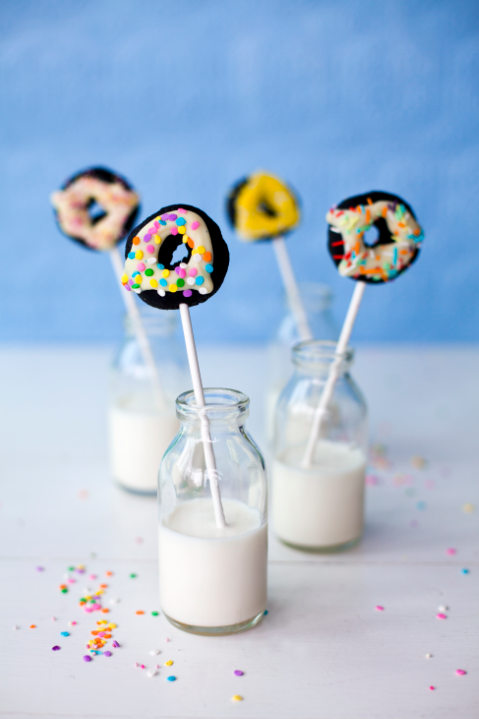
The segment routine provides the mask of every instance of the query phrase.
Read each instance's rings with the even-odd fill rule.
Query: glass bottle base
[[[353,548],[359,544],[361,540],[361,536],[347,542],[334,545],[330,545],[315,547],[296,544],[285,540],[278,536],[278,539],[285,545],[296,550],[309,553],[321,553],[325,554],[346,551]]]
[[[237,624],[227,625],[218,627],[198,626],[190,625],[177,621],[163,612],[163,613],[166,618],[172,625],[181,630],[186,632],[204,636],[221,636],[238,633],[252,628],[258,625],[264,615],[264,610],[252,618]]]
[[[153,489],[145,489],[129,486],[114,478],[113,480],[117,487],[131,494],[142,496],[153,497],[157,497],[157,491],[156,487]]]

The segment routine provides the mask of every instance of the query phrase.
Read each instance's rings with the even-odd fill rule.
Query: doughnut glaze
[[[116,173],[104,168],[91,168],[76,174],[67,181],[60,190],[52,193],[51,198],[59,228],[67,236],[89,249],[105,251],[110,250],[127,235],[134,223],[139,209],[139,196],[125,179]],[[95,204],[97,211],[95,215],[91,211]]]
[[[411,207],[398,196],[380,191],[373,191],[366,194],[354,196],[345,200],[327,213],[326,218],[329,225],[328,249],[341,275],[352,279],[375,284],[391,281],[407,269],[417,258],[424,235]],[[365,244],[364,235],[373,225],[378,230],[378,236],[373,245]]]
[[[300,220],[300,213],[297,199],[291,189],[278,178],[262,171],[258,171],[237,183],[232,189],[227,200],[227,213],[232,225],[236,230],[240,238],[246,241],[250,241],[271,239],[289,232],[297,226]]]
[[[128,238],[125,253],[125,270],[122,280],[125,290],[137,293],[144,302],[160,309],[178,309],[182,303],[191,307],[204,302],[218,291],[225,277],[229,263],[229,251],[218,226],[206,213],[195,207],[183,204],[163,207],[133,229]],[[173,263],[173,254],[180,245],[184,245],[187,256]]]

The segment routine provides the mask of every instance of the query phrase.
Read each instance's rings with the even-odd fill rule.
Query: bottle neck
[[[204,388],[205,408],[198,408],[193,390],[182,393],[176,400],[177,415],[181,422],[194,425],[200,425],[205,416],[211,424],[235,424],[241,426],[249,415],[249,408],[250,400],[246,395],[236,390],[221,388]]]
[[[301,374],[322,377],[328,376],[334,364],[339,378],[349,371],[352,364],[354,353],[352,349],[348,347],[344,353],[337,353],[336,348],[338,347],[334,341],[315,340],[297,343],[292,350],[292,360],[296,371]]]
[[[311,282],[299,282],[298,286],[304,308],[307,313],[316,314],[327,312],[331,309],[333,298],[333,294],[328,285]],[[291,311],[288,298],[285,292],[284,297],[285,305],[288,311]]]
[[[150,337],[170,337],[174,335],[177,327],[177,313],[172,311],[163,311],[149,307],[145,305],[145,309],[141,308],[140,313],[141,323],[146,333]],[[134,320],[128,313],[124,317],[124,326],[126,336],[130,338],[136,337],[137,333]]]

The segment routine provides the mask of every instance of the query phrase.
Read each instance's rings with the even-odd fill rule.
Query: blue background
[[[342,320],[354,285],[339,277],[327,253],[325,215],[329,206],[351,195],[377,188],[399,194],[413,206],[427,236],[417,264],[392,284],[368,288],[355,331],[355,341],[477,341],[479,337],[478,273],[479,109],[479,3],[464,1],[382,1],[154,0],[3,0],[0,6],[3,122],[1,132],[2,263],[0,337],[5,341],[109,341],[119,336],[122,304],[107,257],[83,250],[57,232],[48,197],[71,174],[90,165],[106,165],[126,175],[143,195],[142,218],[167,204],[181,202],[200,206],[220,224],[231,250],[231,266],[222,291],[193,312],[197,337],[204,341],[261,341],[267,337],[281,313],[280,279],[270,244],[242,245],[232,234],[224,217],[224,198],[231,183],[261,166],[283,176],[301,195],[303,226],[287,240],[299,279],[328,282],[336,295],[335,316]]]

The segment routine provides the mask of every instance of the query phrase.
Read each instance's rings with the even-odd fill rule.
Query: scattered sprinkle
[[[31,629],[36,628],[36,625],[32,625],[34,624],[30,625],[30,627]]]
[[[130,578],[136,578],[137,576],[137,574],[136,573],[132,573],[128,576],[130,576]]]
[[[416,455],[411,458],[411,465],[417,469],[423,469],[427,466],[427,462],[423,457]]]
[[[463,512],[469,514],[469,513],[473,513],[475,510],[475,506],[471,503],[465,503],[462,508]]]
[[[442,605],[438,607],[438,612],[446,612],[448,609],[449,608],[445,605]]]
[[[137,544],[141,544],[143,542],[143,538],[141,537],[137,537],[136,536],[135,541]]]
[[[151,612],[152,616],[156,616],[155,617],[159,615],[159,612],[157,611],[153,611]]]
[[[112,653],[109,651],[105,651],[104,654],[104,656],[108,657],[112,656]]]
[[[19,626],[18,625],[14,625],[13,628],[13,630],[18,630],[19,628]]]
[[[233,695],[232,700],[233,701],[242,701],[243,699],[243,697],[239,695]]]
[[[460,571],[464,574],[469,574],[470,570],[468,568],[464,568]]]
[[[430,687],[429,685],[429,690],[434,691],[435,689],[435,687],[431,685]]]
[[[116,598],[112,598],[111,600],[110,598],[110,604],[113,605],[119,603],[120,600]]]
[[[456,554],[457,553],[457,549],[453,548],[449,548],[446,550],[446,554],[451,556]]]
[[[84,500],[88,498],[89,494],[88,491],[83,489],[78,492],[78,497],[80,500]]]
[[[67,637],[69,636],[69,632],[65,631],[63,631],[62,633],[61,631],[61,636]]]
[[[428,659],[432,658],[432,654],[428,653],[424,656]]]
[[[160,652],[160,650],[158,649],[154,649],[150,651],[150,655],[158,655]]]
[[[61,647],[57,645],[53,646],[52,649],[53,651],[57,651],[61,649]]]
[[[136,613],[138,615],[143,615],[146,613],[142,610],[137,610]]]
[[[52,619],[51,617],[52,621],[56,621],[56,617],[52,617]]]
[[[115,639],[112,643],[112,647],[117,648],[121,647],[120,646],[119,644]]]
[[[376,605],[375,608],[375,610],[380,611],[384,611],[384,606],[380,605]]]
[[[156,670],[151,670],[147,672],[147,677],[150,678],[155,677],[157,673]]]
[[[467,675],[466,674],[467,672],[465,670],[461,669],[457,669],[456,671],[456,675],[461,676]]]
[[[42,572],[44,571],[44,567],[42,566],[37,566],[36,569],[36,571]]]
[[[75,621],[71,621],[69,622],[70,626],[74,626],[78,623]]]
[[[268,610],[267,610],[265,610],[263,614],[264,614],[265,617],[269,612]]]
[[[168,642],[171,640],[169,638],[165,638],[165,641]]]
[[[174,662],[172,661],[174,660],[169,660],[165,662],[165,666],[172,666]]]
[[[443,620],[447,619],[447,615],[443,613],[438,613],[436,616],[436,618]]]
[[[234,673],[235,676],[243,676],[244,672],[240,670],[235,670]]]
[[[91,662],[92,660],[92,658],[88,655],[84,655],[83,658],[84,661],[87,662]]]
[[[167,677],[167,681],[172,682],[176,681],[176,677],[172,675],[172,676]]]
[[[419,501],[416,506],[418,510],[425,510],[427,505],[425,501]]]

